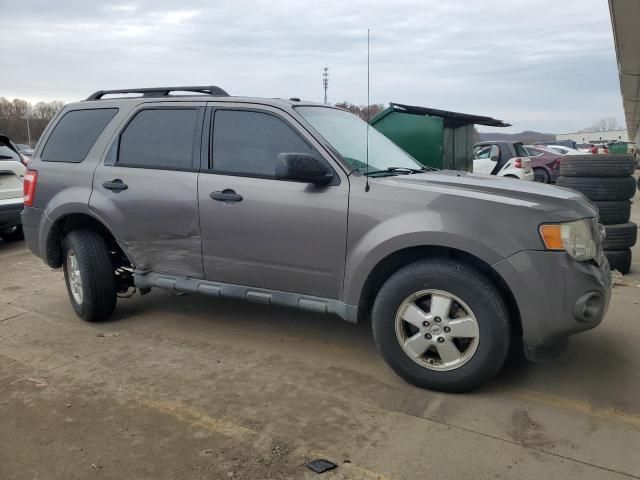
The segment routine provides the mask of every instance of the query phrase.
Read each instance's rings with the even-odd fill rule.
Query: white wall
[[[630,141],[629,140],[626,128],[625,130],[619,130],[595,132],[579,132],[556,135],[556,140],[570,140],[579,143],[595,143],[619,141],[626,142]]]

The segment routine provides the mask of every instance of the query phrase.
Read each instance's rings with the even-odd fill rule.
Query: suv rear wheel
[[[117,294],[114,269],[106,242],[98,233],[88,230],[76,230],[68,233],[65,237],[63,245],[64,260],[63,267],[67,289],[72,306],[77,315],[87,321],[99,321],[107,318],[112,314],[116,306]]]
[[[374,337],[386,361],[402,378],[419,387],[448,392],[460,392],[474,388],[493,376],[502,366],[508,353],[510,342],[510,328],[507,309],[497,289],[479,271],[460,263],[449,260],[424,260],[406,266],[390,277],[382,287],[374,303],[372,314],[372,320]]]

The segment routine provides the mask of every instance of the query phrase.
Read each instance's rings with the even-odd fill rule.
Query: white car
[[[473,158],[473,169],[474,173],[499,176],[531,181],[534,181],[534,174],[531,165],[531,161],[529,157],[514,157],[510,159],[496,172],[494,172],[499,156],[499,147],[496,145],[480,145],[475,148]]]
[[[586,153],[591,153],[568,147],[561,145],[546,145],[545,143],[544,147],[562,155],[583,155]]]
[[[7,137],[0,135],[0,238],[5,241],[10,241],[19,240],[23,237],[20,214],[23,208],[23,178],[26,172],[26,168],[23,159],[16,149],[10,142]]]

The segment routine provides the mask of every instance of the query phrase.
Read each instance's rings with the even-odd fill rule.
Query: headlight
[[[593,233],[590,227],[588,220],[580,220],[571,222],[559,224],[544,224],[540,226],[539,231],[545,247],[549,250],[564,250],[577,260],[582,261],[589,260],[595,258],[597,248]]]

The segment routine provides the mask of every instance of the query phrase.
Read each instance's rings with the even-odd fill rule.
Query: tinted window
[[[20,157],[19,156],[14,150],[7,146],[3,144],[0,144],[0,160],[9,160],[20,161]]]
[[[220,110],[215,113],[213,143],[213,167],[215,171],[248,175],[268,177],[275,177],[276,162],[280,153],[313,153],[313,149],[288,125],[283,121],[271,115],[256,112]]]
[[[188,109],[184,108],[173,108],[169,109],[157,109],[143,110],[136,114],[120,136],[119,150],[117,164],[121,166],[148,168],[188,170],[193,169],[193,158],[198,112],[197,108]]]
[[[99,136],[111,120],[116,114],[118,109],[95,109],[68,111],[56,125],[48,139],[41,156],[42,161],[49,161],[79,163],[83,161]]]
[[[514,143],[514,147],[516,151],[516,155],[520,157],[527,156],[528,156],[528,152],[527,151],[522,143]]]

